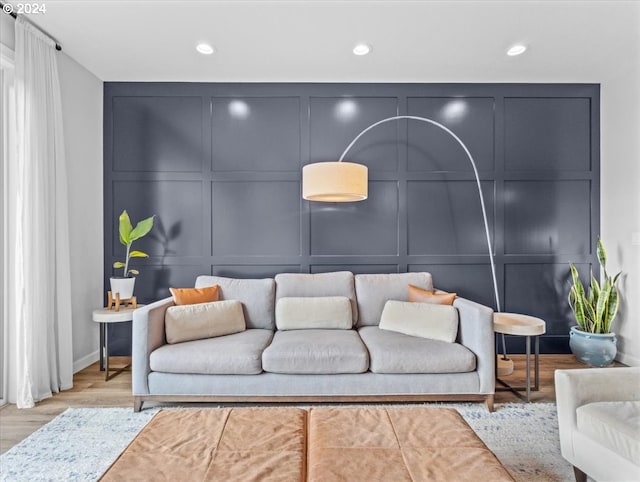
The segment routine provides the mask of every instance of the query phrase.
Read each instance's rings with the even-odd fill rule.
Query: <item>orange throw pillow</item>
[[[204,303],[219,301],[219,285],[213,285],[215,286],[200,288],[169,288],[173,298],[175,305],[186,305]]]
[[[408,286],[408,302],[418,302],[445,305],[452,305],[456,297],[456,293],[436,293],[433,291],[422,289],[410,284]]]

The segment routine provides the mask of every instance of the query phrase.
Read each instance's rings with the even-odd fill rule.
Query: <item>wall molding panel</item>
[[[483,225],[471,166],[459,145],[443,131],[424,123],[403,120],[386,123],[364,135],[346,157],[369,166],[370,198],[362,203],[313,204],[301,199],[301,168],[311,162],[336,160],[349,143],[366,125],[395,114],[429,117],[447,126],[465,142],[476,161],[487,206],[503,309],[539,316],[547,321],[547,335],[541,341],[542,352],[568,353],[568,329],[574,322],[565,301],[568,290],[568,262],[576,263],[583,274],[598,266],[593,247],[600,231],[600,87],[594,84],[256,84],[199,83],[104,83],[104,153],[105,287],[114,262],[124,256],[117,234],[117,215],[126,208],[134,221],[156,213],[156,227],[135,246],[151,255],[148,259],[134,259],[141,272],[135,288],[141,303],[169,296],[168,286],[191,286],[199,273],[234,277],[269,277],[279,272],[315,273],[345,269],[358,273],[432,271],[436,287],[494,306]],[[509,347],[518,352],[525,347],[518,339],[508,339]]]

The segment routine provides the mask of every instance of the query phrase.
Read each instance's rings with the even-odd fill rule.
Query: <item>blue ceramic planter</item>
[[[569,343],[572,352],[580,362],[596,367],[605,367],[610,365],[613,361],[617,352],[615,333],[601,334],[589,333],[580,330],[575,326],[570,328],[570,338]]]

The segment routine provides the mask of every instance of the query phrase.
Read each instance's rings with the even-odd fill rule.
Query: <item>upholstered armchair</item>
[[[555,370],[555,382],[560,439],[562,456],[574,466],[574,474],[578,482],[585,481],[587,476],[598,481],[640,481],[640,367],[621,367],[562,370]]]

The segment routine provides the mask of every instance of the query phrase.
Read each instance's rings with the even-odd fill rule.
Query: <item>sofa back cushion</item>
[[[278,300],[276,306],[276,325],[279,330],[314,329],[351,329],[353,325],[351,304],[348,297],[283,297]]]
[[[370,274],[360,274],[355,276],[355,285],[359,315],[358,326],[375,326],[379,324],[385,303],[389,300],[408,301],[408,284],[427,290],[433,290],[433,285],[430,273],[424,272],[416,272],[414,273]]]
[[[275,284],[273,279],[239,279],[202,275],[196,279],[195,288],[219,285],[219,300],[237,300],[242,303],[245,321],[247,329],[264,329],[275,330]]]
[[[336,272],[314,274],[294,273],[284,273],[276,275],[275,279],[276,285],[276,300],[288,297],[325,297],[340,296],[349,298],[351,304],[353,325],[358,321],[358,311],[354,283],[354,277],[353,273],[346,271]]]

